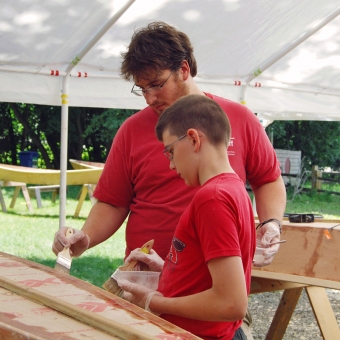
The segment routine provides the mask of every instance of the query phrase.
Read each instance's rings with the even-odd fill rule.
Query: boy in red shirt
[[[189,187],[201,187],[181,217],[175,231],[169,253],[164,262],[153,250],[150,255],[134,250],[126,261],[134,259],[147,263],[151,270],[162,271],[158,292],[120,279],[119,284],[125,292],[124,298],[148,310],[204,339],[242,339],[242,335],[237,335],[247,308],[247,300],[250,289],[251,271],[252,261],[256,244],[256,235],[251,202],[242,182],[230,165],[225,149],[229,144],[231,134],[229,121],[219,104],[205,96],[197,95],[188,95],[180,99],[164,111],[156,126],[157,138],[165,144],[164,154],[170,160],[170,169],[175,170]]]

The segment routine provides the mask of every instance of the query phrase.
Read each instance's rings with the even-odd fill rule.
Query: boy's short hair
[[[131,39],[127,52],[120,53],[123,60],[121,66],[121,75],[124,79],[129,80],[134,77],[139,78],[148,78],[144,76],[149,75],[151,69],[158,74],[161,74],[163,70],[168,69],[175,71],[179,69],[183,60],[187,60],[190,67],[190,72],[193,78],[197,73],[197,64],[193,52],[193,48],[189,38],[186,34],[163,22],[154,22],[145,27],[135,31]]]
[[[231,131],[229,120],[226,114],[218,103],[204,95],[192,94],[183,97],[179,99],[166,109],[164,111],[160,117],[156,126],[156,135],[159,141],[163,141],[163,132],[167,129],[169,129],[169,133],[178,137],[187,133],[188,129],[193,128],[202,131],[213,145],[224,143],[228,146],[230,141]]]

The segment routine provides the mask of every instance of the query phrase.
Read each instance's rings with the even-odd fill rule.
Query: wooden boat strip
[[[11,291],[0,287],[0,339],[5,340],[43,340],[68,340],[97,339],[106,340],[121,339],[120,337],[111,335],[98,329],[78,321],[51,308],[45,306],[37,302],[30,300]]]
[[[276,273],[265,271],[253,270],[252,275],[253,278],[261,278],[279,281],[281,282],[296,283],[302,286],[308,286],[308,285],[340,290],[340,282],[333,281],[329,280],[325,280],[321,279],[295,275],[280,273]],[[293,284],[291,288],[295,288],[298,286]],[[279,289],[280,290],[284,289],[282,285]],[[289,287],[285,289],[289,289]]]
[[[104,317],[81,308],[64,301],[55,299],[49,295],[18,283],[0,276],[0,286],[19,295],[42,304],[55,310],[72,317],[77,320],[93,327],[95,327],[108,333],[128,340],[146,340],[150,339],[157,340],[157,338],[143,333],[132,328]]]
[[[72,276],[58,272],[53,269],[40,264],[0,252],[0,286],[17,294],[22,298],[33,299],[39,303],[49,306],[52,310],[61,312],[76,320],[96,328],[124,339],[164,339],[193,340],[199,338],[172,324],[110,293]],[[1,303],[0,310],[7,307]]]

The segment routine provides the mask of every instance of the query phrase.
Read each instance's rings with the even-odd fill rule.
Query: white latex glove
[[[153,312],[149,308],[150,303],[152,298],[156,295],[163,296],[160,292],[134,283],[129,282],[128,280],[122,279],[117,280],[118,285],[122,288],[124,292],[123,294],[123,298],[128,301],[148,311]]]
[[[81,230],[73,229],[73,234],[68,240],[65,235],[68,227],[63,227],[55,233],[54,242],[53,240],[52,250],[56,255],[66,247],[70,247],[70,255],[74,257],[78,257],[89,248],[90,241],[90,237]]]
[[[136,260],[143,263],[147,265],[151,271],[160,272],[162,271],[164,264],[164,260],[152,249],[151,249],[149,254],[139,251],[140,248],[132,251],[126,259],[125,264],[129,263],[133,260]]]
[[[256,243],[257,247],[261,247],[266,248],[264,252],[263,251],[264,259],[262,262],[255,262],[252,266],[258,267],[262,267],[270,264],[273,260],[274,256],[279,250],[280,244],[276,244],[271,246],[267,246],[271,243],[276,242],[280,240],[280,230],[278,225],[274,222],[268,222],[259,229],[258,228]]]

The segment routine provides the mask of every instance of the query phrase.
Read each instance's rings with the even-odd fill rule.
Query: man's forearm
[[[112,206],[108,204],[98,201],[92,208],[87,219],[84,224],[82,229],[90,238],[90,243],[89,248],[93,247],[102,242],[103,242],[113,235],[120,227],[125,220],[129,212],[127,208],[117,207]]]
[[[286,206],[286,191],[284,183],[281,175],[276,181],[268,183],[260,187],[253,188],[253,190],[255,197],[257,213],[260,222],[270,219],[276,219],[282,222],[282,221]]]

